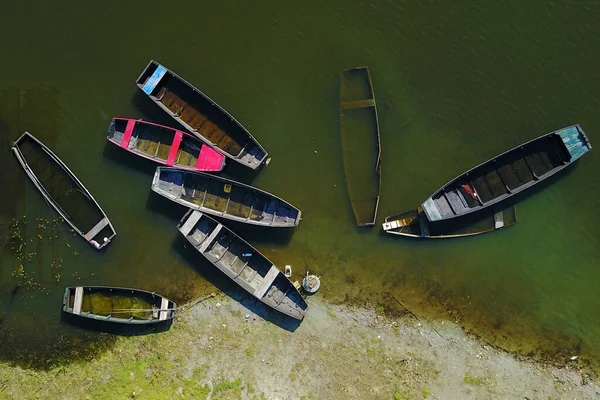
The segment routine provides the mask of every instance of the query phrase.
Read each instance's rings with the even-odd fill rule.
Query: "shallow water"
[[[469,7],[435,2],[308,3],[262,2],[244,5],[237,2],[217,2],[177,7],[163,1],[74,3],[64,8],[49,2],[11,4],[6,10],[0,37],[4,63],[0,63],[0,179],[6,192],[0,204],[0,237],[8,241],[10,220],[27,216],[25,260],[16,259],[9,245],[2,254],[0,334],[4,341],[1,357],[25,365],[46,366],[65,356],[86,357],[111,343],[113,336],[86,331],[60,321],[60,307],[64,286],[80,284],[129,286],[156,291],[180,303],[228,284],[206,263],[186,251],[175,227],[185,210],[149,192],[154,166],[106,142],[106,132],[112,116],[143,118],[169,125],[174,123],[135,87],[134,81],[150,59],[156,59],[204,91],[246,125],[273,158],[271,164],[257,174],[229,164],[224,174],[249,182],[283,197],[303,210],[303,221],[294,231],[274,232],[228,223],[281,267],[292,263],[296,280],[308,270],[322,276],[321,294],[333,300],[404,305],[427,316],[448,314],[473,332],[505,348],[527,354],[562,358],[577,353],[585,360],[600,360],[598,302],[599,219],[595,197],[600,188],[597,149],[517,206],[519,223],[510,229],[468,239],[422,242],[384,236],[378,226],[385,216],[412,209],[444,183],[469,168],[524,141],[574,123],[580,123],[594,146],[598,140],[600,95],[598,5],[567,2],[536,5],[493,3]],[[341,149],[339,111],[339,71],[358,65],[369,65],[378,104],[383,153],[381,201],[375,229],[356,229],[346,190]],[[100,254],[69,231],[67,224],[57,224],[55,239],[38,238],[36,217],[51,221],[56,218],[10,154],[10,143],[26,129],[43,141],[66,163],[96,198],[114,225],[118,237]]]

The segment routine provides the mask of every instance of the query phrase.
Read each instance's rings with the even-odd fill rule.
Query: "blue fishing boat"
[[[450,181],[422,203],[421,207],[429,222],[443,221],[460,217],[498,205],[517,194],[522,192],[549,178],[573,163],[593,148],[581,127],[577,124],[547,134],[527,142],[497,156],[473,168]]]

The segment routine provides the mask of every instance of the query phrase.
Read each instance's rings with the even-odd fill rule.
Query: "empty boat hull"
[[[511,226],[517,223],[516,212],[516,206],[512,206],[495,213],[491,213],[466,220],[454,221],[450,221],[446,223],[430,224],[422,209],[420,208],[411,210],[402,214],[386,217],[385,221],[382,225],[384,231],[389,234],[415,238],[428,239],[437,239],[456,238],[474,236]]]
[[[145,121],[125,118],[113,118],[109,126],[107,138],[110,142],[122,148],[131,153],[163,165],[194,171],[215,172],[221,171],[225,164],[225,156],[204,143],[196,137],[173,128]]]
[[[248,185],[221,177],[205,173],[184,171],[165,167],[157,167],[151,187],[153,191],[181,205],[213,215],[248,224],[279,228],[294,227],[299,224],[301,217],[301,211],[284,200],[269,193]]]
[[[299,320],[303,319],[308,306],[298,290],[286,276],[268,259],[252,246],[232,231],[200,211],[189,210],[178,224],[178,228],[181,233],[195,249],[219,269],[248,292],[265,304],[289,316]]]
[[[24,132],[14,143],[12,150],[23,169],[46,200],[75,231],[96,249],[103,249],[117,235],[107,216],[91,194],[71,171],[50,149],[28,132]]]
[[[225,110],[205,94],[167,68],[152,60],[140,75],[136,82],[137,86],[156,104],[179,123],[203,141],[236,162],[252,169],[256,169],[269,162],[268,154],[247,129]]]
[[[532,187],[559,172],[577,160],[591,149],[591,145],[587,137],[579,125],[574,125],[550,133],[525,143],[495,157],[457,177],[438,190],[421,205],[429,222],[449,220],[460,217],[492,207],[501,207],[500,203]]]
[[[377,110],[371,77],[367,66],[342,71],[340,77],[340,113],[342,148],[347,189],[355,218],[358,226],[374,226],[377,214],[381,181],[381,146]]]

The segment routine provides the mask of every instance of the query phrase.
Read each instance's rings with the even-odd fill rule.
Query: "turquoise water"
[[[154,290],[180,303],[226,284],[205,262],[185,254],[175,226],[184,210],[149,193],[153,165],[135,159],[105,141],[111,116],[143,118],[166,124],[173,123],[135,87],[134,81],[150,59],[156,59],[204,91],[246,125],[273,158],[269,166],[258,174],[228,165],[226,174],[281,196],[303,210],[303,222],[289,234],[230,225],[279,265],[292,264],[296,280],[308,269],[323,277],[320,294],[332,300],[397,307],[394,298],[421,315],[448,315],[488,341],[522,354],[561,359],[579,353],[583,360],[600,361],[598,303],[599,220],[596,196],[600,188],[597,149],[582,157],[572,169],[518,205],[516,227],[474,238],[425,243],[382,235],[378,226],[385,216],[414,208],[444,183],[469,168],[524,141],[574,123],[580,123],[593,144],[599,143],[597,110],[600,102],[598,5],[569,2],[544,4],[484,3],[470,7],[434,2],[262,2],[244,3],[228,1],[180,5],[154,1],[116,2],[14,4],[6,8],[0,38],[3,62],[0,67],[0,181],[6,189],[0,204],[0,233],[6,240],[10,219],[28,215],[27,237],[31,261],[15,260],[8,246],[2,254],[0,334],[5,341],[1,356],[24,365],[44,366],[65,355],[88,357],[112,342],[112,336],[84,331],[61,322],[60,307],[64,285],[107,284]],[[345,185],[339,123],[339,71],[357,65],[369,65],[378,102],[383,154],[381,199],[376,229],[356,229]],[[45,142],[80,178],[109,216],[118,234],[103,254],[97,252],[59,223],[55,239],[38,239],[35,218],[55,218],[9,152],[10,143],[26,129]],[[12,273],[22,265],[28,277]]]

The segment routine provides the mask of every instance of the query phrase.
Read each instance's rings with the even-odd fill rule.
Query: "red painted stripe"
[[[180,131],[176,131],[169,153],[166,163],[166,165],[171,166],[173,165],[176,159],[177,153],[183,136],[183,132]]]
[[[137,120],[129,119],[127,123],[125,131],[120,146],[126,149],[127,149],[133,132],[136,121]]]
[[[202,145],[195,168],[196,170],[203,171],[220,171],[223,169],[225,156],[212,148],[206,145]]]

